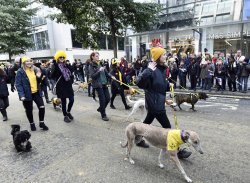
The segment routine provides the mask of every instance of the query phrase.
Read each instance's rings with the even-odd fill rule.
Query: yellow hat
[[[163,48],[159,47],[154,47],[150,49],[150,52],[154,62],[155,61],[158,59],[159,59],[160,56],[166,52],[167,51]]]
[[[29,60],[31,60],[31,58],[27,57],[23,57],[21,58],[22,62],[23,63],[24,63]]]
[[[111,64],[114,65],[119,63],[119,60],[116,58],[112,58],[111,60]]]
[[[59,57],[64,57],[66,60],[66,52],[61,50],[58,50],[54,56],[55,60],[58,61]]]

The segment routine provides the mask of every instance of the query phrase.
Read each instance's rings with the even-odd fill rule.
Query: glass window
[[[118,37],[118,50],[124,50],[124,37]]]
[[[244,4],[243,15],[243,20],[250,20],[250,0],[244,0]]]
[[[113,41],[112,36],[107,36],[108,38],[108,49],[113,50]]]
[[[31,49],[35,50],[43,50],[51,48],[49,46],[49,42],[48,35],[47,31],[43,31],[44,32],[35,33],[33,36],[34,46],[35,47]]]
[[[213,15],[215,12],[216,8],[216,4],[205,4],[203,5],[202,14],[204,16],[209,15]]]
[[[200,25],[203,25],[212,24],[214,20],[212,19],[214,19],[212,15],[211,17],[209,17],[201,18]]]
[[[228,15],[227,15],[221,15],[216,17],[216,23],[220,23],[227,22],[233,19],[232,18],[229,13]]]

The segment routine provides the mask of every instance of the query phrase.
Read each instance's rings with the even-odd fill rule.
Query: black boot
[[[35,123],[30,123],[31,131],[36,131],[36,128]]]
[[[128,110],[132,108],[132,107],[127,105],[126,107],[125,105],[125,109]]]
[[[192,152],[186,150],[186,148],[183,148],[182,150],[181,148],[177,154],[179,159],[185,159],[189,157],[192,153]]]
[[[49,130],[49,129],[45,124],[44,122],[40,122],[39,125],[40,129],[41,128],[45,131]]]
[[[117,108],[112,104],[111,103],[110,108],[115,109]]]
[[[1,112],[3,116],[3,121],[7,121],[8,120],[7,113],[6,109],[2,109]]]

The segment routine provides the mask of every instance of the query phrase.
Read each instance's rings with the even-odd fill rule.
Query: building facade
[[[45,60],[52,59],[54,55],[57,50],[63,50],[67,52],[67,57],[71,62],[75,59],[79,59],[84,62],[89,59],[90,55],[93,51],[98,51],[100,54],[100,59],[109,59],[113,58],[113,47],[112,43],[111,36],[107,35],[103,35],[103,37],[100,41],[100,50],[94,50],[90,48],[82,48],[82,44],[75,40],[74,29],[73,25],[58,23],[47,18],[46,19],[47,15],[52,14],[58,11],[58,10],[50,8],[44,6],[40,3],[36,3],[36,1],[32,1],[31,6],[33,8],[37,8],[39,9],[36,14],[36,16],[32,17],[32,32],[31,36],[35,45],[31,48],[27,49],[25,55],[29,56],[35,60]],[[118,38],[118,58],[125,57],[124,46],[124,38]],[[0,54],[0,61],[4,61],[8,60],[8,54]],[[12,57],[12,61],[13,60],[17,55]],[[17,56],[23,56],[22,54]]]
[[[138,33],[129,36],[130,48],[131,52],[130,55],[130,59],[144,56],[148,54],[151,45],[150,44],[153,39],[160,39],[164,47],[171,52],[178,52],[179,48],[188,53],[195,53],[202,52],[206,47],[209,53],[221,52],[228,53],[235,52],[240,49],[241,49],[244,55],[250,57],[250,0],[162,0],[164,1],[158,0],[157,2],[162,4],[164,8],[159,14],[160,19],[159,23],[153,31]]]

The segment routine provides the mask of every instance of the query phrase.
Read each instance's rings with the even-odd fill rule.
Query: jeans
[[[242,91],[247,91],[248,80],[248,76],[242,76],[240,77],[240,81],[239,90],[241,91],[244,90]]]
[[[96,88],[98,94],[99,100],[99,105],[100,105],[98,109],[98,111],[100,111],[102,117],[105,117],[106,115],[106,114],[105,110],[110,100],[110,96],[108,88],[106,85],[102,85],[104,86],[101,88]]]
[[[30,123],[34,123],[33,114],[33,101],[35,102],[38,108],[39,112],[39,121],[42,122],[44,121],[45,112],[45,108],[44,103],[42,97],[41,98],[38,92],[33,94],[32,95],[32,100],[30,101],[23,101],[23,105],[25,109],[26,115]]]

